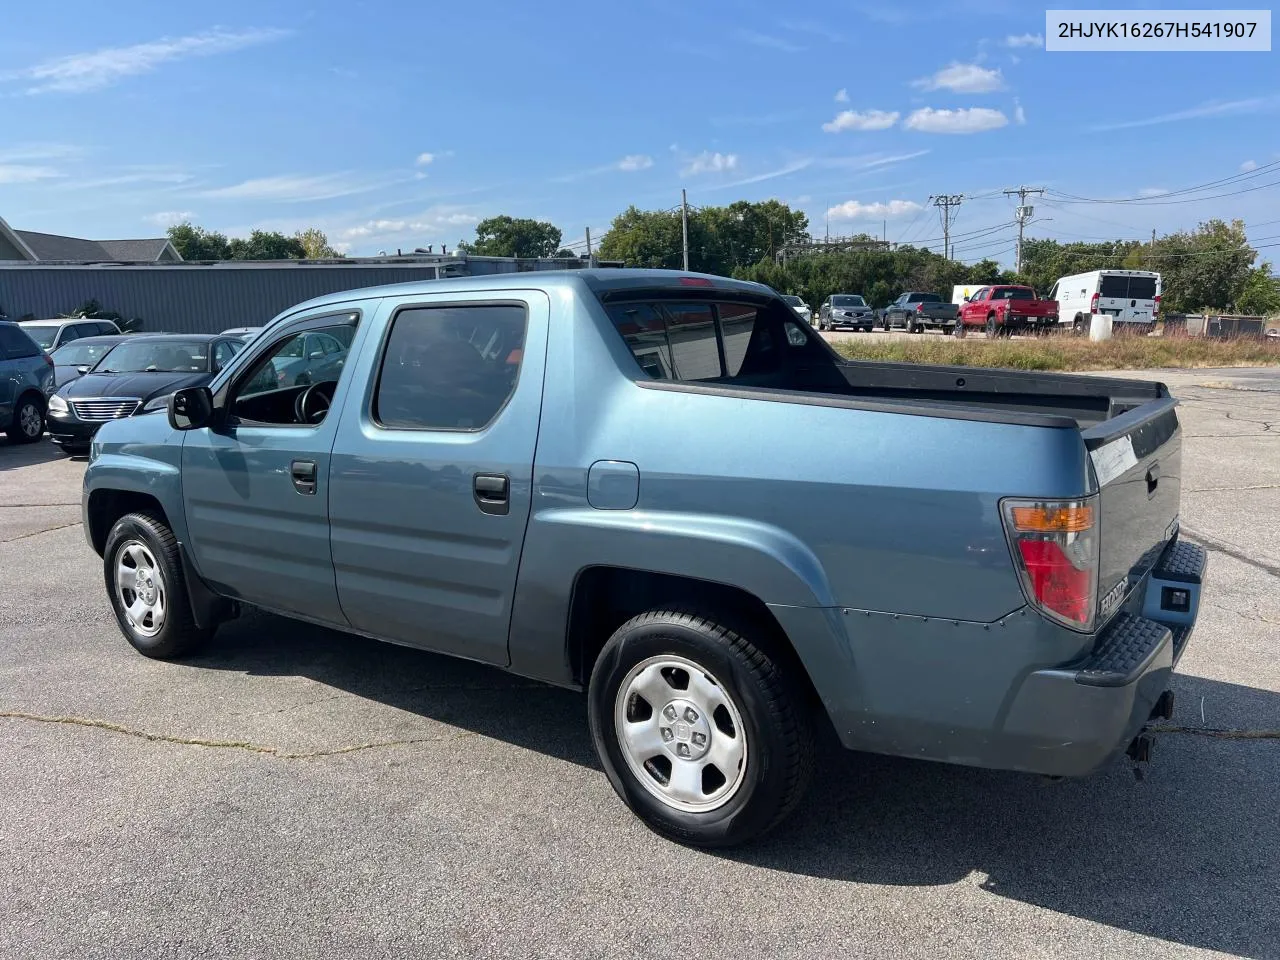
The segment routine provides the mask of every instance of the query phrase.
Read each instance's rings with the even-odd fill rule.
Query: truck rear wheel
[[[157,659],[175,659],[192,653],[209,638],[211,631],[197,626],[191,608],[176,539],[166,523],[148,512],[130,513],[118,520],[108,535],[103,552],[104,574],[107,591],[121,631],[132,646],[145,656]]]
[[[655,831],[681,843],[704,847],[729,847],[755,838],[776,826],[800,802],[813,768],[813,735],[810,716],[795,679],[761,648],[730,628],[686,610],[657,610],[638,615],[621,626],[607,642],[596,663],[589,685],[589,718],[596,751],[613,788],[630,809]]]

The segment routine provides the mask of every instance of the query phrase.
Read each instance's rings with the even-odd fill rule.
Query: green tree
[[[1136,258],[1143,269],[1159,271],[1162,276],[1162,307],[1177,312],[1196,312],[1202,310],[1228,310],[1238,306],[1238,302],[1251,280],[1256,252],[1247,241],[1243,220],[1230,223],[1214,219],[1201,224],[1193,231],[1181,231],[1159,238],[1154,245],[1147,245]],[[1256,289],[1256,295],[1266,295],[1264,286]]]
[[[271,260],[302,259],[306,258],[306,251],[301,241],[295,237],[288,237],[279,232],[254,230],[247,239],[234,237],[228,244],[228,259],[239,260]]]
[[[460,244],[459,249],[465,253],[481,256],[537,258],[554,256],[561,246],[562,231],[549,222],[500,215],[480,221],[475,228],[476,238],[474,242]]]
[[[327,236],[323,231],[316,227],[313,227],[298,231],[293,236],[302,246],[306,259],[328,259],[341,258],[345,255],[330,246]]]
[[[1273,275],[1270,262],[1264,261],[1252,270],[1235,302],[1236,309],[1242,314],[1267,316],[1280,310],[1280,278]]]
[[[184,260],[193,261],[203,261],[224,260],[229,258],[229,241],[224,234],[202,228],[185,221],[167,228],[167,237]]]

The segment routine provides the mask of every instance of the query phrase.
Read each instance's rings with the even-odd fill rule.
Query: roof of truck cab
[[[554,271],[534,271],[415,281],[342,291],[315,298],[298,304],[286,311],[291,314],[305,309],[392,297],[410,296],[416,293],[434,294],[512,289],[530,289],[583,286],[596,293],[630,289],[650,289],[656,287],[680,288],[682,278],[710,282],[710,288],[756,294],[773,292],[759,283],[691,272],[654,269],[574,269]],[[702,283],[690,289],[708,289]]]

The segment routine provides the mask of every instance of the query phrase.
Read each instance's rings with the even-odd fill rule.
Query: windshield
[[[65,366],[80,366],[87,365],[91,366],[103,357],[115,344],[110,342],[102,343],[89,343],[81,341],[67,344],[59,348],[51,355],[56,365]]]
[[[1008,300],[1019,299],[1033,300],[1036,299],[1034,291],[1029,288],[1021,287],[1008,287],[995,289],[992,299],[1004,299]]]
[[[862,296],[858,295],[843,295],[833,297],[832,301],[834,306],[843,307],[858,307],[865,306],[865,302]]]
[[[145,342],[135,342],[120,343],[101,359],[93,372],[101,373],[150,372],[185,373],[209,371],[209,344],[204,342],[159,341]]]
[[[785,302],[794,307],[804,306],[804,301],[799,296],[784,296],[783,298]]]
[[[23,329],[42,349],[47,351],[52,347],[61,325],[24,325]]]

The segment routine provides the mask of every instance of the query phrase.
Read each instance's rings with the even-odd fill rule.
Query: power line
[[[1197,202],[1201,200],[1234,195],[1275,185],[1278,181],[1226,193],[1200,197],[1190,196],[1214,187],[1240,183],[1255,179],[1265,174],[1277,172],[1276,168],[1280,166],[1280,161],[1273,161],[1250,170],[1197,185],[1154,195],[1112,199],[1082,197],[1054,189],[1049,190],[1062,203],[1132,204],[1139,206]],[[1170,200],[1171,196],[1181,198]]]
[[[1018,235],[1015,258],[1015,272],[1021,274],[1022,264],[1023,232],[1026,223],[1033,216],[1034,208],[1026,205],[1026,199],[1029,194],[1044,195],[1045,188],[1030,188],[1022,185],[1017,188],[1009,188],[1002,191],[1006,196],[1015,195],[1019,196],[1019,205],[1015,213],[1015,221],[1018,227]]]

